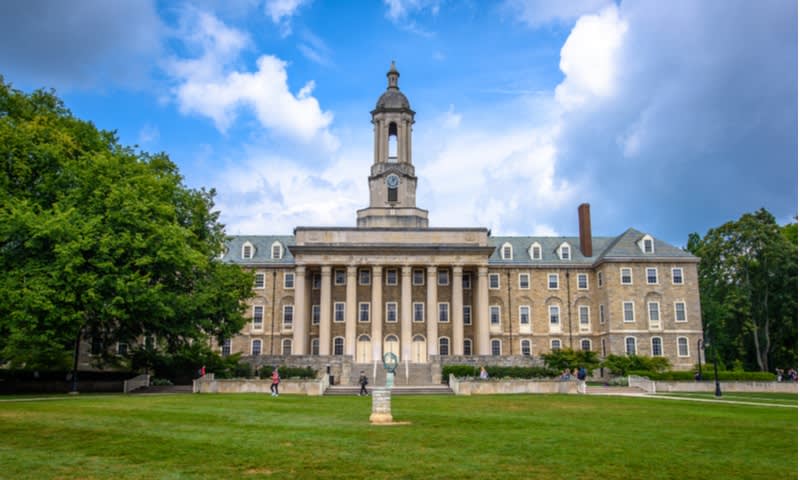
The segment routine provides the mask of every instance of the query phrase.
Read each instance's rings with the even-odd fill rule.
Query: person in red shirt
[[[272,393],[272,396],[277,396],[279,395],[278,390],[278,386],[280,382],[280,378],[279,373],[277,368],[275,368],[272,373],[272,384],[270,388]]]

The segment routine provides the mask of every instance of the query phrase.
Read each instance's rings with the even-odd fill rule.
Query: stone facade
[[[319,357],[322,364],[336,364],[336,357],[347,357],[359,365],[380,362],[384,353],[392,351],[405,363],[450,363],[450,357],[486,359],[486,363],[518,363],[556,348],[592,349],[601,357],[629,352],[667,357],[675,369],[690,369],[697,361],[697,340],[702,337],[696,257],[632,228],[615,237],[592,237],[588,204],[580,206],[580,237],[493,237],[486,228],[430,228],[427,223],[427,211],[416,208],[416,178],[411,157],[411,136],[414,112],[397,86],[398,71],[392,65],[388,87],[372,114],[375,127],[375,154],[368,181],[370,188],[370,206],[357,212],[357,227],[297,227],[291,236],[233,236],[223,259],[255,271],[257,278],[248,314],[252,321],[224,347],[224,353],[242,352],[255,362],[263,355]]]

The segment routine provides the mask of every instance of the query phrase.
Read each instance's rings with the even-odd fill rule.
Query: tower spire
[[[396,67],[395,62],[396,61],[392,60],[390,68],[387,73],[388,85],[387,89],[399,90],[398,83],[398,79],[400,75]]]

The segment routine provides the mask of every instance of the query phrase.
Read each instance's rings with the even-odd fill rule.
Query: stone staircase
[[[435,385],[432,365],[428,364],[421,364],[410,363],[406,364],[401,364],[396,368],[394,383],[395,386],[408,386]],[[381,386],[386,384],[386,373],[382,364],[370,364],[353,364],[351,368],[349,378],[343,379],[339,382],[342,385],[358,385],[358,379],[362,370],[367,376],[370,385],[377,385]]]
[[[394,386],[391,390],[392,396],[405,395],[453,395],[453,392],[448,385],[420,385],[416,386]],[[328,388],[325,392],[325,396],[357,396],[360,390],[360,386],[344,385],[335,385]],[[370,384],[366,389],[371,392],[374,386]]]

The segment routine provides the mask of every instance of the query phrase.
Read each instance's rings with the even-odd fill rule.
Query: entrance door
[[[371,359],[371,343],[369,335],[361,335],[358,339],[356,351],[356,363],[370,363]]]
[[[412,363],[426,363],[427,359],[426,350],[426,345],[425,338],[420,335],[415,335],[412,341],[411,358]]]
[[[398,338],[394,335],[389,335],[385,338],[384,347],[384,355],[389,352],[394,353],[399,359],[399,343]]]

